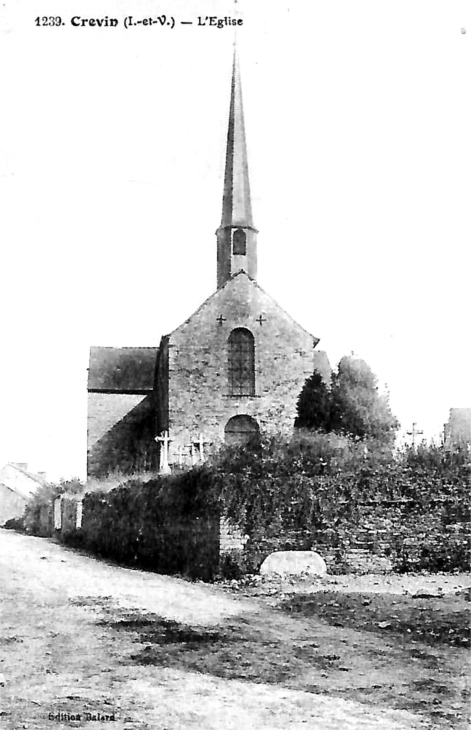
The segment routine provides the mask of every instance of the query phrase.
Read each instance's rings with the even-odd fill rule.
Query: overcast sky
[[[85,474],[86,443],[86,383],[89,345],[154,346],[193,312],[216,289],[216,229],[220,221],[233,37],[232,28],[197,27],[198,15],[234,16],[233,3],[222,0],[118,0],[49,0],[41,10],[63,17],[62,27],[37,27],[38,2],[5,0],[0,11],[0,222],[1,262],[0,461],[24,461],[54,477]],[[322,0],[260,0],[240,4],[243,21],[239,41],[254,217],[259,233],[259,284],[317,338],[333,364],[351,351],[366,360],[390,392],[391,406],[406,430],[415,420],[427,438],[438,437],[451,407],[471,407],[470,285],[471,117],[471,6],[464,0]],[[124,17],[155,17],[163,13],[175,17],[175,28],[141,25],[125,30]],[[72,27],[70,19],[118,17],[119,27]]]

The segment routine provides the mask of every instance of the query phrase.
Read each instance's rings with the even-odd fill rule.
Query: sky
[[[62,26],[37,26],[38,2],[5,0],[0,9],[0,343],[0,462],[21,461],[55,479],[86,475],[86,385],[89,346],[154,346],[191,314],[216,289],[216,231],[220,219],[234,29],[198,25],[198,16],[235,17],[234,2],[219,0],[48,0],[42,11],[62,17]],[[427,439],[438,439],[451,407],[471,407],[469,314],[471,162],[471,5],[463,0],[342,0],[330,1],[240,0],[237,11],[244,22],[238,31],[254,220],[258,230],[258,283],[319,341],[334,367],[342,356],[353,353],[370,364],[406,432],[414,421]],[[127,15],[140,19],[166,14],[176,26],[122,26]],[[71,18],[118,18],[118,27],[72,26]]]

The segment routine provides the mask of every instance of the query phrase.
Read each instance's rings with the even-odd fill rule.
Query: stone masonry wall
[[[221,559],[228,553],[240,565],[256,571],[266,557],[273,552],[284,550],[312,550],[319,553],[325,560],[329,573],[380,573],[425,570],[434,571],[460,569],[469,569],[469,556],[471,548],[471,524],[466,518],[448,523],[447,513],[443,502],[432,505],[427,513],[418,515],[413,500],[394,501],[384,501],[360,503],[359,515],[323,530],[284,527],[276,530],[258,531],[256,535],[247,536],[221,519],[220,547]]]
[[[317,340],[292,320],[290,316],[249,277],[243,271],[228,282],[200,307],[195,314],[168,337],[169,379],[168,399],[169,429],[171,440],[170,461],[179,446],[186,448],[202,433],[207,443],[218,444],[224,440],[224,429],[228,420],[235,415],[246,414],[256,419],[261,430],[268,433],[291,432],[296,415],[296,402],[303,385],[314,369],[314,348]],[[232,329],[243,326],[252,332],[255,342],[255,396],[232,397],[229,391],[228,376],[228,339]]]
[[[221,556],[225,553],[230,552],[235,550],[242,551],[249,538],[239,529],[230,525],[230,523],[225,519],[221,517],[220,524],[220,544],[219,551]]]
[[[88,398],[87,476],[103,476],[113,471],[128,473],[132,471],[143,471],[155,469],[158,464],[158,447],[154,440],[156,432],[156,413],[154,397],[150,395],[110,393],[98,393],[90,392]]]

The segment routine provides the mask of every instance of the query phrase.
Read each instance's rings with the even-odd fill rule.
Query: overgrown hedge
[[[252,445],[251,449],[223,451],[214,465],[225,513],[251,537],[245,549],[245,559],[249,569],[257,568],[267,553],[282,549],[336,549],[340,564],[352,548],[363,547],[379,555],[388,555],[397,571],[470,569],[470,484],[471,460],[466,450],[448,452],[439,447],[420,446],[417,450],[409,449],[395,453],[374,443],[356,442],[333,435],[299,433],[288,444],[275,439]]]
[[[22,528],[26,533],[44,537],[51,536],[54,530],[53,523],[53,503],[55,498],[62,494],[76,494],[84,490],[84,484],[78,479],[72,479],[70,480],[64,480],[57,484],[48,484],[41,486],[31,498],[26,506],[24,515],[22,519]]]
[[[250,538],[242,554],[227,556],[222,562],[227,573],[255,572],[269,552],[286,549],[317,549],[322,553],[336,554],[338,571],[348,569],[348,554],[353,550],[364,549],[374,555],[390,557],[396,571],[470,570],[470,458],[466,450],[448,452],[438,447],[421,447],[396,454],[373,443],[358,443],[334,435],[299,433],[290,441],[275,439],[257,441],[244,448],[224,448],[202,467],[164,477],[128,480],[110,491],[96,490],[85,495],[81,530],[64,530],[61,538],[104,557],[164,573],[179,573],[211,580],[221,568],[219,557],[219,517],[224,516]],[[45,535],[43,504],[49,505],[50,518],[55,494],[85,489],[76,481],[37,495],[24,519],[27,531]]]
[[[210,472],[203,467],[171,477],[156,478],[148,481],[131,480],[108,492],[97,491],[84,495],[82,529],[69,533],[65,539],[67,543],[83,547],[98,555],[115,560],[123,564],[143,567],[157,572],[171,574],[177,573],[208,580],[212,579],[218,570],[219,548],[219,509],[217,503],[211,500],[211,490],[205,489],[210,479]]]

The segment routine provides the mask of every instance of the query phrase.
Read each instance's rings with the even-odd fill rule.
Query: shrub
[[[422,445],[417,451],[408,449],[396,454],[376,441],[365,442],[318,432],[299,432],[292,440],[264,439],[249,448],[223,450],[214,461],[215,480],[219,485],[219,499],[229,520],[251,537],[245,548],[249,559],[258,565],[270,551],[288,549],[307,549],[319,545],[337,548],[340,568],[348,551],[362,537],[362,546],[378,555],[384,554],[384,543],[396,569],[401,571],[424,569],[434,570],[469,569],[469,560],[470,480],[469,460],[463,453],[449,454],[439,447]],[[463,525],[461,538],[452,541],[447,531],[449,524]]]

